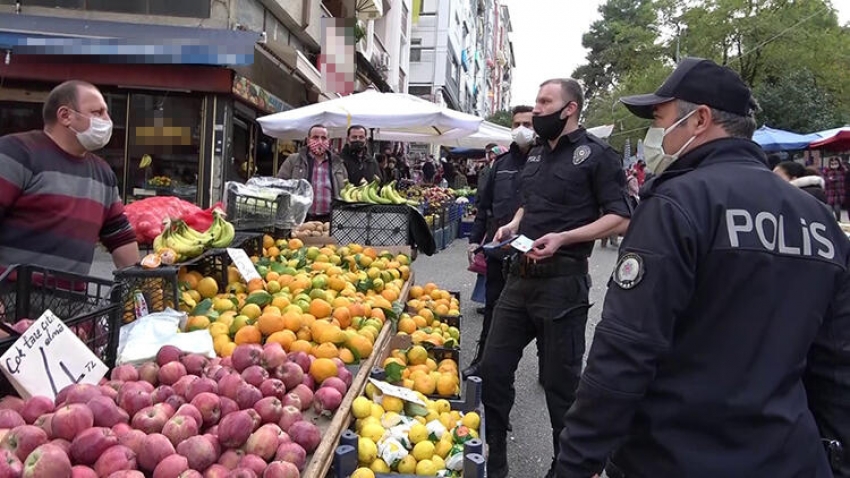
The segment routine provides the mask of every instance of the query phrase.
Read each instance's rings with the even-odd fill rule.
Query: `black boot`
[[[471,362],[469,367],[465,368],[461,373],[464,380],[471,376],[480,376],[480,369],[479,364],[483,355],[484,349],[483,341],[479,341],[476,347],[476,352],[474,357]]]
[[[487,478],[507,478],[509,475],[508,471],[507,452],[507,432],[496,433],[492,433],[488,430],[487,437]]]

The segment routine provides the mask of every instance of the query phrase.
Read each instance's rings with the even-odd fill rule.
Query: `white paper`
[[[533,246],[534,241],[523,235],[518,236],[511,244],[512,247],[523,253],[525,253],[531,250]]]
[[[243,249],[228,248],[227,251],[233,262],[240,274],[246,282],[256,279],[262,279],[250,258]]]
[[[96,384],[107,374],[108,368],[62,320],[47,309],[0,358],[0,368],[21,396],[25,399],[37,395],[53,398],[66,386],[79,383]],[[91,330],[89,334],[95,335],[99,331]],[[99,327],[96,323],[93,328]]]
[[[421,401],[413,391],[406,388],[395,386],[383,381],[370,378],[370,381],[384,394],[399,398],[406,401],[424,406],[427,405]]]
[[[151,314],[129,324],[123,326],[120,331],[117,364],[137,364],[154,359],[160,348],[165,345],[172,345],[187,353],[198,353],[213,359],[215,355],[212,338],[207,330],[202,330],[184,333],[179,332],[179,325],[186,314],[172,309],[166,309],[165,311]]]

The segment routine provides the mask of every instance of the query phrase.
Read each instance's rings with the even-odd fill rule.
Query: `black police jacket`
[[[566,415],[557,470],[558,477],[589,477],[601,471],[607,458],[629,477],[732,477],[832,477],[820,436],[848,440],[850,392],[850,243],[832,216],[815,198],[782,180],[767,168],[760,147],[749,140],[726,138],[707,143],[686,154],[650,185],[631,221],[609,288],[575,403]]]
[[[380,166],[373,156],[365,153],[362,159],[349,150],[349,145],[345,145],[340,154],[348,173],[348,182],[354,185],[359,185],[364,178],[368,183],[376,179],[381,180],[383,176],[380,170]]]
[[[516,143],[512,143],[509,151],[497,157],[485,177],[480,182],[476,198],[476,205],[477,211],[469,242],[480,244],[487,238],[492,238],[495,230],[511,221],[520,206],[520,174],[526,162],[527,154],[522,152]]]

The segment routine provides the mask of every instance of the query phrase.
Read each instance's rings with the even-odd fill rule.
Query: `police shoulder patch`
[[[573,159],[573,164],[578,165],[585,161],[586,159],[590,157],[591,153],[591,148],[587,145],[581,145],[574,150]]]
[[[613,280],[617,285],[623,289],[628,290],[633,288],[641,282],[645,271],[644,267],[643,260],[638,254],[632,253],[626,253],[619,259],[614,271]]]

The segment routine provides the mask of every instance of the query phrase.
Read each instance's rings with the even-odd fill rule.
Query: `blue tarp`
[[[767,126],[763,126],[756,130],[753,136],[753,140],[757,143],[766,151],[770,152],[788,150],[799,150],[806,149],[810,143],[817,141],[822,138],[817,134],[800,134],[771,128]]]

